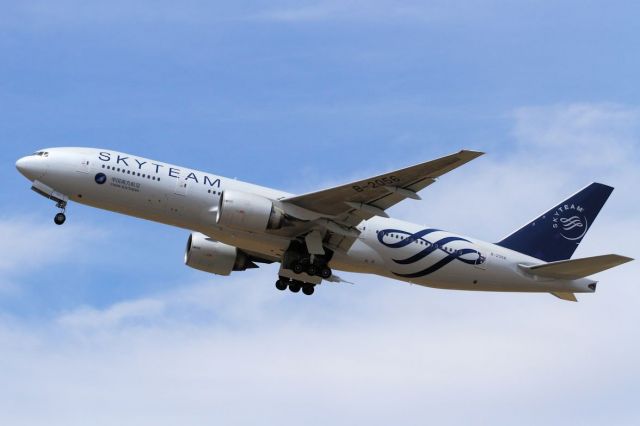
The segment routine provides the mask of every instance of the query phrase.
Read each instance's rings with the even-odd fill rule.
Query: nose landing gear
[[[67,203],[65,202],[67,201],[59,201],[56,206],[60,209],[61,209],[61,212],[57,213],[54,218],[54,223],[57,225],[63,225],[66,221],[66,217],[65,212]]]
[[[55,215],[54,219],[54,223],[57,225],[62,225],[65,223],[66,219],[66,215],[63,213],[59,213]]]
[[[36,180],[33,183],[31,189],[38,194],[52,201],[56,202],[56,207],[61,210],[60,212],[55,215],[54,220],[55,225],[61,225],[65,223],[66,219],[65,211],[67,205],[68,197],[63,194],[56,191],[52,188]]]

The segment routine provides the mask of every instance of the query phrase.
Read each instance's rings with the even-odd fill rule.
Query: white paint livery
[[[547,292],[566,300],[576,300],[573,293],[593,293],[597,282],[585,276],[628,262],[629,258],[611,255],[596,258],[550,262],[497,245],[443,231],[390,218],[384,210],[407,198],[419,200],[418,192],[444,174],[483,154],[466,151],[370,179],[310,194],[299,196],[203,172],[113,151],[88,148],[51,148],[20,159],[16,164],[18,170],[31,181],[34,191],[55,201],[62,211],[56,217],[56,223],[61,224],[65,221],[64,211],[68,200],[193,231],[189,239],[185,260],[188,266],[204,271],[221,275],[256,267],[256,263],[281,263],[277,288],[312,294],[315,286],[325,281],[342,282],[332,271],[336,270],[379,275],[423,286],[445,289],[515,292]],[[581,205],[559,206],[552,224],[558,235],[567,240],[581,240],[590,226]]]

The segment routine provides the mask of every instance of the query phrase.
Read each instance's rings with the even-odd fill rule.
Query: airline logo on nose
[[[557,209],[553,216],[553,228],[559,230],[562,237],[570,241],[576,241],[582,239],[588,230],[589,226],[588,221],[584,213],[584,208],[579,205],[571,204],[572,205],[565,204]]]

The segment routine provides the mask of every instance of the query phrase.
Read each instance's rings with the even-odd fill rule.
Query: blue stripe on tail
[[[498,243],[497,245],[549,262],[570,259],[611,194],[614,188],[600,183],[593,183],[587,187]]]

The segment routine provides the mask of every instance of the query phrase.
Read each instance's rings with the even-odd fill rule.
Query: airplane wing
[[[435,182],[437,178],[459,167],[484,154],[476,151],[464,150],[463,151],[410,167],[332,188],[299,196],[281,199],[282,204],[295,206],[316,214],[324,223],[324,227],[330,231],[330,237],[332,245],[347,248],[352,244],[355,239],[353,233],[348,231],[364,220],[377,216],[388,217],[385,210],[408,198],[419,199],[418,192]]]
[[[341,222],[345,221],[345,215],[356,214],[359,222],[377,215],[386,216],[384,211],[407,198],[420,199],[417,192],[434,183],[437,178],[450,171],[455,169],[484,154],[481,152],[464,150],[457,153],[434,160],[392,172],[329,189],[281,200],[284,203],[292,204],[328,217],[339,219]],[[354,222],[347,220],[348,224]]]

